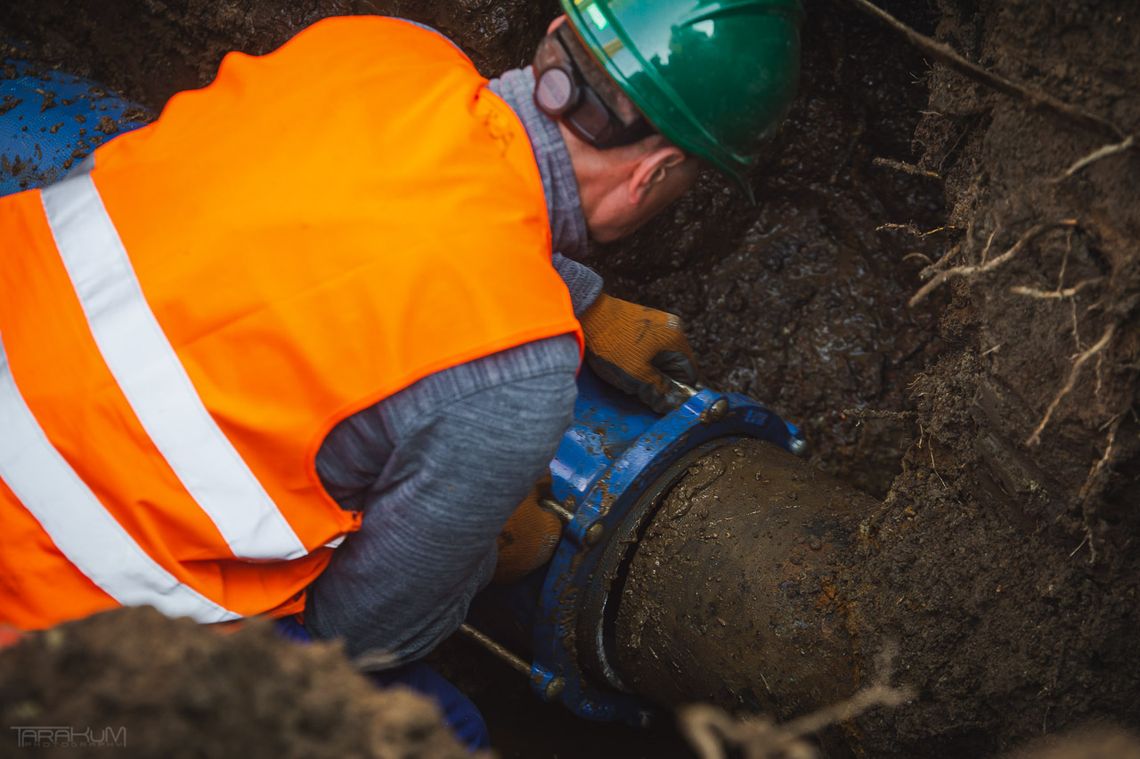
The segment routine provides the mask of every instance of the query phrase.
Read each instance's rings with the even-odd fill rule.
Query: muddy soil
[[[102,755],[126,748],[131,756],[171,757],[238,756],[253,759],[369,756],[395,759],[471,757],[444,725],[433,703],[404,688],[379,690],[352,669],[336,644],[297,645],[279,638],[267,623],[252,623],[232,633],[214,631],[185,619],[171,620],[148,608],[109,612],[28,636],[0,653],[0,722],[5,726],[67,726],[77,730],[76,747],[30,743],[27,735],[22,748],[3,754],[56,757]],[[116,741],[101,747],[87,741],[87,728],[94,737]],[[20,736],[10,732],[5,737],[5,747],[17,747]]]

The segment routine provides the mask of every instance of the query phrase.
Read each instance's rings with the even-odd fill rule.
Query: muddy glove
[[[696,363],[678,316],[601,294],[581,318],[589,365],[603,380],[638,398],[658,413],[665,413],[686,401],[690,395],[669,378],[693,387],[697,381]]]
[[[561,535],[562,524],[558,517],[538,506],[541,498],[549,495],[551,480],[548,474],[536,485],[508,520],[498,537],[498,561],[493,579],[497,583],[509,583],[514,582],[547,563],[553,556]]]

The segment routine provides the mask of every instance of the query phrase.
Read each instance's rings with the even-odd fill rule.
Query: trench
[[[748,208],[712,175],[661,221],[622,245],[596,247],[587,261],[605,275],[610,292],[681,314],[709,384],[759,398],[803,426],[814,448],[810,465],[782,463],[753,445],[723,450],[696,465],[667,497],[630,566],[618,622],[623,667],[639,687],[672,706],[697,697],[739,712],[764,711],[785,719],[846,696],[868,682],[882,646],[897,646],[896,676],[918,692],[915,704],[846,722],[821,738],[832,756],[996,755],[1037,736],[1101,719],[1136,727],[1140,699],[1138,569],[1137,303],[1140,278],[1137,159],[1127,153],[1062,184],[1046,182],[1099,143],[946,72],[844,2],[808,1],[802,94],[767,159],[754,173],[760,204]],[[320,16],[348,12],[395,12],[436,26],[458,40],[486,74],[523,63],[556,4],[518,2],[188,2],[159,4],[122,0],[98,4],[9,2],[0,12],[0,36],[21,41],[20,54],[103,82],[156,111],[172,92],[206,82],[226,50],[265,52]],[[1132,43],[1140,15],[1124,0],[1089,9],[1080,2],[882,2],[917,30],[944,38],[966,53],[1137,129],[1140,68]],[[516,675],[463,640],[451,640],[435,659],[481,705],[503,756],[689,756],[670,723],[645,731],[584,723],[534,699]],[[947,255],[977,261],[989,242],[1004,251],[1034,222],[1079,218],[1075,234],[1048,234],[989,281],[956,282],[910,308],[924,266]],[[1024,443],[1066,377],[1074,354],[1111,326],[1115,337],[1093,372],[1085,372],[1039,445]],[[1071,284],[1096,279],[1088,292],[1061,304],[1027,301],[1011,288],[1051,289],[1061,268]]]

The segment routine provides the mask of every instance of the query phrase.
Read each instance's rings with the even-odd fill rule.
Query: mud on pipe
[[[851,609],[840,590],[857,558],[858,525],[877,503],[815,470],[810,464],[766,442],[745,440],[717,449],[693,463],[664,498],[629,560],[616,615],[616,665],[627,686],[667,707],[704,700],[731,710],[789,718],[850,696],[857,687],[857,647]]]

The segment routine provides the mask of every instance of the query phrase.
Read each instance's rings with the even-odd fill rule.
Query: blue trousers
[[[381,687],[403,685],[433,700],[441,711],[445,720],[463,744],[473,751],[489,747],[489,735],[483,718],[477,707],[452,684],[432,668],[421,662],[414,662],[390,670],[367,674],[368,678]],[[304,627],[291,617],[276,621],[277,630],[283,637],[298,643],[312,642],[312,637]]]

